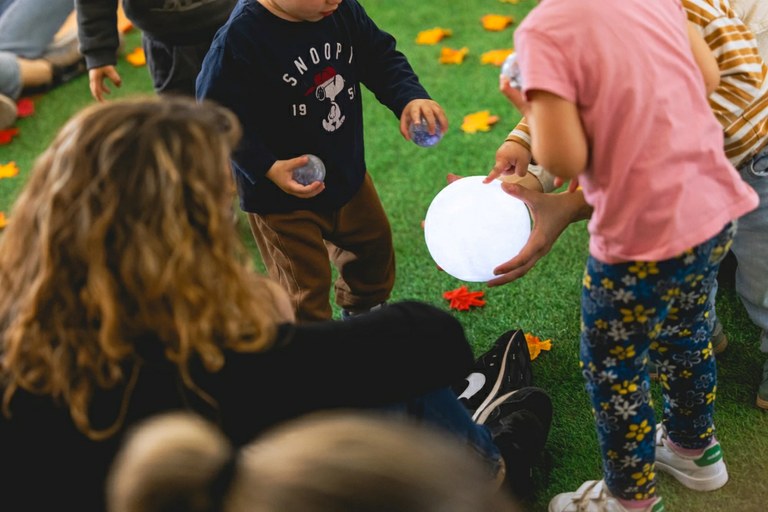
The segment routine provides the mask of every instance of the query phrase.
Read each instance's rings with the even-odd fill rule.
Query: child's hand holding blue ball
[[[412,141],[419,146],[424,147],[430,147],[436,145],[441,139],[443,137],[441,124],[436,120],[435,134],[430,134],[426,120],[423,116],[420,123],[411,123],[409,127],[409,135]]]

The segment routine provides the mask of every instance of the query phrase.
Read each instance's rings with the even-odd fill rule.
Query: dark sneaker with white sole
[[[477,359],[471,372],[464,380],[453,388],[461,402],[473,416],[473,420],[477,421],[477,415],[497,398],[517,389],[531,385],[532,381],[531,362],[526,340],[523,332],[519,329],[507,331],[499,337],[491,348]]]
[[[552,405],[550,397],[543,389],[532,387],[525,387],[499,396],[484,409],[479,411],[477,423],[485,425],[489,430],[505,462],[505,485],[519,498],[529,498],[534,492],[533,468],[540,460],[552,421]]]

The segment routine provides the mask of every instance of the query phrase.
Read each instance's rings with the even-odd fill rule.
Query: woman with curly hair
[[[363,408],[384,407],[431,420],[465,439],[487,463],[490,475],[503,476],[505,464],[497,444],[512,433],[510,414],[528,403],[518,397],[494,404],[487,426],[475,425],[448,386],[466,376],[474,360],[460,323],[449,314],[424,304],[403,301],[351,321],[296,325],[285,291],[252,270],[232,221],[233,182],[228,158],[240,135],[236,117],[220,107],[180,98],[122,100],[88,107],[67,123],[35,165],[0,242],[0,459],[2,510],[103,510],[105,473],[127,427],[153,414],[184,408],[216,422],[235,446],[243,445],[267,427],[311,411],[342,407]],[[511,451],[532,443],[508,440],[499,445]],[[24,494],[32,482],[41,491]]]

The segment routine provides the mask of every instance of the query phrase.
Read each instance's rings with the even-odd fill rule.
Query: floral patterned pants
[[[663,393],[663,420],[670,438],[680,446],[693,449],[708,446],[714,434],[713,414],[716,389],[716,368],[710,339],[715,320],[714,300],[717,271],[732,242],[736,227],[732,222],[720,234],[674,258],[658,262],[636,262],[605,264],[589,256],[582,288],[581,368],[592,404],[602,456],[605,481],[613,494],[619,498],[638,500],[652,498],[655,494],[655,422],[647,363],[650,357],[657,365]]]

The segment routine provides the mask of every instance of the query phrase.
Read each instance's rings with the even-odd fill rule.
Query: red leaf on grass
[[[481,307],[485,305],[485,301],[480,298],[485,294],[481,291],[469,291],[466,286],[461,286],[460,288],[449,291],[443,293],[443,297],[449,301],[449,308],[464,311],[469,310],[471,306]]]
[[[35,110],[34,104],[32,100],[28,98],[20,98],[17,103],[17,116],[20,118],[25,118],[30,116],[34,114]]]
[[[0,130],[0,145],[4,145],[9,144],[12,140],[19,132],[19,128],[8,128],[10,129]]]

